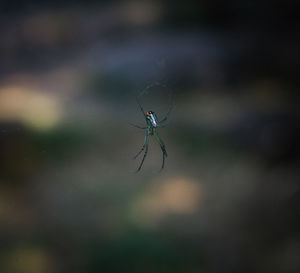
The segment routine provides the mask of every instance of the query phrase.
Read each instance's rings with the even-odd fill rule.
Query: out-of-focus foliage
[[[0,273],[35,273],[152,272],[270,272],[274,273],[299,272],[299,198],[299,94],[299,33],[298,13],[294,1],[157,1],[153,0],[97,1],[28,1],[2,1],[0,11]],[[145,133],[127,123],[143,124],[143,117],[133,96],[155,81],[164,84],[167,88],[153,87],[140,98],[146,110],[154,110],[161,119],[168,110],[170,94],[174,94],[174,107],[169,125],[159,131],[169,151],[165,169],[161,174],[152,174],[161,166],[161,151],[151,139],[149,153],[140,174],[128,172],[137,168],[139,162],[127,160],[141,148]]]

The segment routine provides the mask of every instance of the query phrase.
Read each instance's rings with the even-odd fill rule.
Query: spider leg
[[[167,126],[169,123],[168,121],[168,123],[161,125],[156,126],[159,128],[163,128]]]
[[[163,154],[163,157],[161,169],[157,172],[159,172],[164,168],[165,162],[165,158],[168,156],[166,151],[165,146],[162,140],[156,131],[155,129],[154,134],[154,135],[159,144]]]
[[[144,127],[130,123],[128,123],[132,126],[140,129],[145,129],[148,127]]]
[[[140,155],[145,148],[145,142],[144,144],[138,153],[133,157],[131,158],[134,160]]]
[[[143,151],[145,148],[145,151],[141,162],[137,170],[136,169],[136,173],[139,172],[142,166],[147,155],[148,151],[149,136],[150,132],[149,127],[146,132],[144,145],[143,147],[139,153]]]

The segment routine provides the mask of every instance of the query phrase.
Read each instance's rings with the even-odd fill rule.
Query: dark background
[[[294,1],[116,1],[0,1],[0,273],[17,273],[170,272],[273,272],[300,272],[299,205],[299,88],[299,10]],[[174,106],[168,126],[159,130],[169,153],[164,171],[158,174],[151,172],[161,168],[161,152],[155,140],[150,140],[149,152],[141,171],[136,174],[130,172],[138,167],[139,161],[128,160],[143,144],[144,132],[129,125],[129,121],[141,125],[145,122],[133,96],[157,81],[166,87],[156,86],[143,93],[141,101],[146,110],[154,110],[160,119],[166,114],[172,93]]]

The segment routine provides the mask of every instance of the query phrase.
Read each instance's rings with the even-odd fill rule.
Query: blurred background
[[[299,136],[299,36],[298,10],[294,1],[173,1],[145,0],[103,1],[12,1],[2,0],[0,9],[0,273],[45,273],[144,272],[152,273],[183,272],[245,272],[300,272]],[[169,153],[163,173],[152,173],[161,167],[162,157],[158,144],[151,138],[148,156],[141,171],[137,175],[129,171],[136,170],[141,159],[127,160],[142,147],[145,131],[132,127],[129,123],[143,125],[145,121],[133,96],[157,81],[168,87],[156,86],[143,93],[141,101],[146,110],[154,110],[161,119],[167,113],[172,93],[174,106],[168,126],[159,130]]]

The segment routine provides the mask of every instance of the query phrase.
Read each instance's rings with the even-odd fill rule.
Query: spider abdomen
[[[148,111],[146,114],[147,121],[151,126],[156,128],[157,126],[158,128],[158,121],[157,117],[153,111]]]

